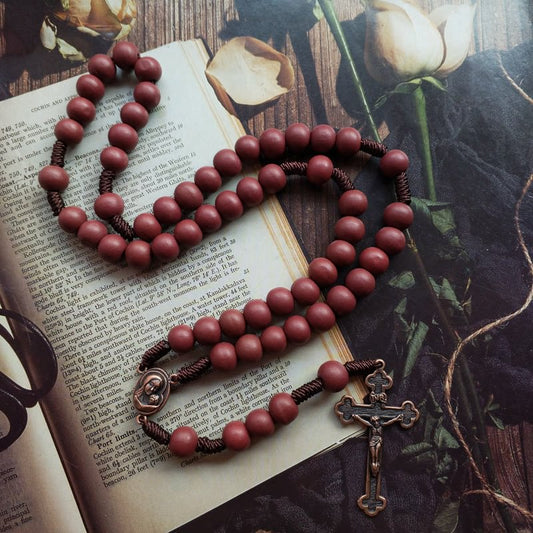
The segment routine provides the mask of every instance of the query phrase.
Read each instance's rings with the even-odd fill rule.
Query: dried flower
[[[445,76],[460,66],[466,57],[471,39],[474,8],[468,5],[458,6],[443,6],[437,9],[428,17],[414,5],[405,0],[371,0],[366,11],[367,25],[364,54],[365,64],[370,75],[379,82],[389,85],[430,75]]]
[[[137,14],[136,4],[135,0],[64,0],[55,3],[50,12],[43,20],[40,33],[41,41],[44,47],[51,50],[57,48],[63,57],[72,60],[82,61],[90,55],[106,46],[108,47],[110,42],[121,39],[129,33],[135,21]]]

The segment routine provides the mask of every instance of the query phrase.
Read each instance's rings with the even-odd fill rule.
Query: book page
[[[238,454],[227,451],[212,457],[173,458],[162,446],[147,438],[135,421],[131,398],[141,353],[165,337],[172,326],[183,323],[191,325],[203,315],[219,316],[225,309],[240,308],[252,298],[265,298],[269,290],[277,286],[289,287],[296,278],[307,274],[307,263],[275,197],[210,236],[172,263],[142,274],[126,266],[104,263],[95,252],[59,229],[36,178],[39,168],[48,164],[54,125],[64,113],[66,103],[75,93],[75,78],[0,104],[2,163],[0,217],[12,246],[36,308],[59,357],[60,377],[45,409],[88,529],[163,531],[184,523],[359,430],[356,426],[343,426],[334,415],[333,406],[343,394],[321,394],[300,406],[300,416],[289,426],[278,428],[273,436],[254,442],[249,450]],[[132,221],[137,213],[150,211],[155,198],[171,194],[178,182],[192,179],[196,168],[210,164],[217,150],[230,147],[243,132],[241,124],[223,109],[203,75],[207,56],[200,40],[168,45],[152,52],[162,63],[164,75],[158,84],[163,97],[143,130],[127,170],[116,178],[114,188],[126,201],[125,219]],[[337,328],[301,347],[291,347],[280,357],[265,356],[261,364],[239,365],[233,372],[214,371],[174,393],[163,411],[152,418],[170,431],[181,425],[192,425],[200,435],[218,439],[226,422],[244,418],[252,408],[265,407],[275,392],[288,391],[315,378],[319,365],[329,359],[350,360],[350,354]],[[72,182],[63,196],[67,205],[80,205],[90,213],[98,193],[99,151],[106,145],[108,128],[119,120],[119,108],[131,98],[133,83],[125,81],[109,88],[103,101],[97,105],[97,115],[79,146],[67,152],[65,167]],[[207,353],[204,348],[186,356],[168,356],[160,365],[172,371]],[[239,176],[223,185],[234,191]],[[361,384],[349,392],[362,396]]]

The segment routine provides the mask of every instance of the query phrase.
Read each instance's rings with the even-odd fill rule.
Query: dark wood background
[[[336,127],[357,124],[357,119],[349,115],[336,95],[336,82],[341,59],[337,46],[325,20],[312,24],[303,16],[282,17],[273,24],[265,24],[262,17],[254,18],[254,10],[259,7],[274,18],[280,4],[291,4],[290,0],[257,2],[242,0],[137,0],[138,19],[129,37],[143,51],[174,41],[201,37],[214,54],[227,39],[238,34],[252,35],[267,41],[290,58],[295,70],[296,80],[294,88],[274,104],[261,108],[244,110],[242,116],[245,126],[255,135],[270,127],[284,128],[292,122],[303,122],[310,125],[327,122]],[[0,3],[0,27],[2,31],[0,42],[0,97],[8,98],[83,72],[85,64],[73,64],[43,53],[38,40],[38,32],[44,9],[42,2],[15,2],[7,0]],[[491,426],[487,429],[499,481],[504,494],[520,505],[530,509],[533,503],[529,485],[533,479],[533,427],[525,422],[499,430]],[[490,49],[507,50],[531,38],[531,7],[526,0],[507,2],[496,0],[482,0],[478,2],[474,22],[474,34],[470,54]],[[314,256],[322,249],[330,236],[326,229],[335,209],[334,203],[325,200],[315,193],[302,188],[298,193],[283,196],[281,200],[310,255]],[[340,22],[351,21],[364,11],[363,1],[337,0],[334,4]],[[428,11],[443,3],[438,0],[424,0],[420,2]],[[488,513],[485,519],[486,531],[496,527]],[[516,515],[517,524],[525,526],[523,519]]]

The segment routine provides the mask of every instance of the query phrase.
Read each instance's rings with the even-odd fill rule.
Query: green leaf
[[[458,449],[460,446],[458,442],[452,434],[446,429],[441,425],[439,425],[436,430],[435,435],[435,442],[439,449]]]
[[[404,271],[391,279],[388,283],[391,287],[398,288],[403,290],[407,290],[411,288],[415,285],[415,280],[414,275],[412,271]]]
[[[505,429],[505,426],[501,418],[489,411],[487,414],[494,424],[498,429],[503,430]]]
[[[324,16],[324,14],[320,6],[320,4],[318,0],[310,0],[313,5],[312,12],[317,21],[320,21]]]
[[[408,377],[414,366],[428,332],[429,326],[423,322],[418,322],[414,327],[410,336],[407,341],[408,347],[407,355],[403,373],[403,378]]]
[[[420,442],[408,445],[402,449],[401,454],[405,456],[414,456],[422,454],[432,450],[432,445],[427,442]]]
[[[456,531],[459,519],[459,501],[442,500],[437,510],[433,523],[432,532],[435,533],[452,533]]]
[[[432,76],[426,76],[421,79],[429,83],[438,89],[442,91],[447,91],[447,89],[445,85],[438,79]]]

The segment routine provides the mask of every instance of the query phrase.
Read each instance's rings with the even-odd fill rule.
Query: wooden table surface
[[[336,88],[341,59],[337,46],[325,19],[311,25],[304,16],[279,16],[279,4],[286,5],[292,2],[266,0],[260,3],[249,0],[137,0],[138,19],[129,37],[143,51],[177,40],[202,37],[213,54],[231,37],[238,35],[251,35],[266,41],[289,57],[295,69],[296,80],[294,88],[275,103],[262,108],[247,110],[242,115],[245,126],[255,135],[269,127],[284,128],[295,121],[313,125],[326,122],[336,127],[360,124],[360,118],[349,113],[339,99]],[[42,16],[42,2],[20,2],[0,1],[0,27],[4,29],[0,47],[0,97],[20,94],[84,71],[86,65],[74,64],[59,60],[43,65],[38,60],[42,55],[38,40],[38,30]],[[529,485],[533,477],[533,426],[523,422],[516,425],[507,425],[503,431],[491,426],[487,427],[489,442],[493,453],[498,479],[504,494],[520,505],[530,509],[533,503]],[[474,19],[474,34],[470,54],[492,49],[508,50],[532,38],[527,0],[504,2],[497,0],[480,0]],[[281,200],[310,255],[316,256],[328,241],[327,223],[335,213],[335,203],[326,201],[314,192],[301,187],[296,193],[282,196]],[[347,29],[364,10],[362,1],[338,0],[333,2],[339,19]],[[485,520],[486,531],[499,527],[491,516],[488,505]],[[439,0],[419,1],[428,11],[443,3]],[[513,514],[518,526],[526,527],[524,519],[518,514]],[[23,26],[26,37],[21,40],[20,31]],[[265,23],[264,13],[271,18],[271,23]],[[257,9],[262,9],[263,16],[257,17]],[[512,456],[512,469],[508,464]]]

